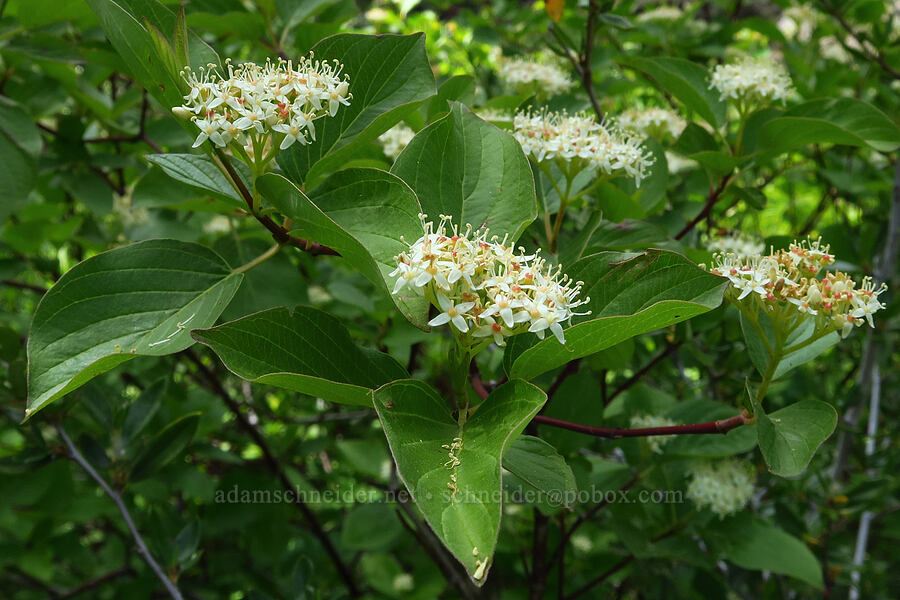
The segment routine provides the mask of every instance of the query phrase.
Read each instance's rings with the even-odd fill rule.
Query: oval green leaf
[[[711,310],[720,304],[727,280],[704,271],[680,254],[661,250],[649,250],[641,254],[601,253],[585,257],[565,270],[572,279],[585,282],[581,297],[590,297],[590,302],[584,307],[592,313],[565,330],[565,346],[552,337],[536,342],[533,336],[522,335],[511,339],[504,361],[511,377],[530,379],[570,361],[602,350],[634,336],[677,323]]]
[[[511,380],[494,390],[462,427],[454,420],[445,398],[426,383],[414,379],[393,382],[373,392],[374,402],[401,478],[429,524],[444,544],[479,585],[484,584],[496,545],[500,523],[502,503],[501,472],[502,458],[507,448],[544,404],[546,396],[542,390],[522,380]]]
[[[318,309],[299,306],[292,311],[283,307],[264,311],[208,329],[192,331],[194,339],[212,348],[230,371],[250,381],[284,388],[338,403],[371,407],[371,390],[389,382],[407,377],[405,369],[389,355],[356,346],[345,328],[338,319]]]
[[[425,213],[436,220],[440,214],[451,215],[459,226],[487,227],[500,236],[508,233],[513,242],[537,216],[537,204],[532,171],[520,145],[512,136],[478,117],[460,103],[452,102],[449,113],[417,134],[397,159],[391,171],[405,181],[415,192]]]
[[[42,299],[36,310],[28,340],[29,383],[28,412],[29,417],[49,403],[84,384],[92,378],[137,355],[165,355],[180,351],[193,344],[188,329],[212,325],[227,305],[242,281],[242,274],[234,274],[221,257],[201,245],[173,240],[149,240],[101,253],[80,263],[64,274]]]

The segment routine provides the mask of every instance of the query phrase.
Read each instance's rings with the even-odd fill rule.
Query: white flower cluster
[[[785,9],[775,25],[786,38],[794,38],[801,42],[808,42],[811,38],[823,17],[821,13],[811,6],[797,5]]]
[[[752,465],[745,461],[734,459],[728,459],[720,461],[696,463],[690,470],[691,481],[688,486],[686,495],[701,509],[708,507],[721,518],[738,511],[746,505],[754,491],[754,474]]]
[[[198,73],[185,66],[182,76],[190,88],[184,105],[173,110],[191,118],[200,131],[193,147],[197,147],[208,140],[220,147],[225,147],[234,142],[241,146],[251,143],[262,151],[269,136],[282,150],[297,142],[304,144],[315,138],[314,121],[327,115],[334,116],[341,105],[348,106],[352,96],[349,92],[349,76],[340,74],[344,66],[335,61],[331,63],[314,60],[312,54],[294,63],[280,59],[276,62],[267,61],[264,65],[245,63],[235,67],[226,60],[227,78],[221,75],[213,64]]]
[[[761,254],[765,251],[765,247],[764,243],[756,239],[740,233],[732,233],[732,234],[709,238],[706,243],[706,248],[713,253],[724,254],[733,254],[743,259],[752,256]]]
[[[642,429],[646,428],[669,427],[677,425],[675,421],[667,418],[655,415],[646,415],[642,414],[633,416],[630,421],[631,428],[637,428]],[[672,440],[674,436],[668,435],[656,435],[643,438],[647,443],[652,452],[657,453],[662,453],[662,446]]]
[[[657,108],[630,109],[617,117],[617,125],[624,130],[636,132],[648,137],[662,139],[668,136],[675,138],[681,135],[687,123],[681,116],[669,110]]]
[[[886,284],[876,285],[870,277],[864,277],[859,287],[849,275],[840,271],[827,272],[821,280],[815,276],[835,260],[828,247],[817,240],[791,244],[788,250],[781,250],[762,256],[758,254],[744,258],[734,254],[714,255],[715,266],[709,271],[732,281],[726,296],[733,302],[758,302],[768,311],[787,310],[807,318],[815,318],[817,330],[833,329],[846,337],[854,327],[862,326],[866,322],[874,328],[872,315],[886,306],[877,299],[887,288]]]
[[[583,113],[572,115],[544,110],[539,112],[517,112],[513,122],[514,136],[522,146],[526,154],[538,162],[553,159],[576,163],[579,168],[596,168],[607,174],[624,174],[635,179],[637,186],[654,162],[651,154],[645,152],[641,145],[641,140],[627,132],[620,131],[606,123],[598,123]]]
[[[435,326],[451,323],[459,333],[478,338],[492,338],[497,345],[504,346],[506,337],[529,331],[543,339],[547,329],[563,344],[565,340],[562,325],[574,316],[588,314],[573,311],[590,300],[578,298],[583,283],[570,280],[560,267],[553,268],[536,255],[524,255],[524,249],[507,245],[507,236],[500,240],[485,229],[474,231],[469,224],[463,233],[453,224],[449,216],[441,215],[437,226],[424,215],[420,215],[425,234],[409,246],[409,250],[396,257],[398,267],[389,275],[398,279],[392,293],[399,295],[406,287],[428,299],[442,312],[428,323]]]
[[[753,104],[785,99],[791,88],[791,80],[783,66],[771,60],[747,58],[743,58],[735,63],[716,66],[713,70],[709,89],[715,88],[720,94],[722,100],[729,98],[742,103],[748,102]]]
[[[501,60],[499,68],[499,77],[507,87],[525,93],[530,92],[550,96],[565,92],[573,86],[573,82],[561,68],[551,63],[543,63],[527,58],[512,58]]]
[[[681,19],[684,15],[683,11],[679,8],[674,6],[666,6],[665,5],[643,12],[637,16],[637,21],[640,22],[667,21],[675,21]]]
[[[389,130],[381,135],[378,139],[381,144],[386,155],[394,159],[396,159],[402,151],[409,143],[415,135],[414,131],[403,123],[399,123]]]

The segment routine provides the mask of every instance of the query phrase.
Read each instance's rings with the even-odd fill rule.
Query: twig
[[[464,600],[474,600],[479,597],[479,593],[468,577],[462,570],[458,562],[446,551],[441,543],[427,525],[421,521],[413,508],[408,504],[405,494],[401,493],[397,495],[399,507],[412,524],[408,523],[398,511],[398,517],[401,523],[416,539],[420,545],[439,568],[447,581],[454,585]]]
[[[592,519],[604,507],[610,502],[605,495],[604,499],[599,502],[584,514],[579,516],[568,530],[563,530],[560,541],[557,546],[549,562],[560,560],[560,578],[562,578],[562,564],[561,559],[569,540],[577,529],[586,522]],[[641,476],[641,472],[636,472],[629,481],[622,485],[619,490],[624,492],[634,486]],[[561,599],[564,595],[560,592],[559,596]]]
[[[566,379],[578,372],[579,366],[580,368],[581,359],[576,359],[566,364],[566,365],[548,389],[547,393],[548,401],[542,409],[543,411],[558,391]]]
[[[881,50],[871,51],[870,48],[877,48],[867,38],[860,36],[835,6],[829,6],[827,10],[837,21],[845,31],[857,41],[858,45],[862,48],[861,53],[870,60],[874,61],[895,79],[900,79],[900,72],[889,64],[886,59],[884,54]]]
[[[606,428],[580,424],[544,416],[538,415],[533,418],[533,422],[556,427],[601,438],[614,439],[663,435],[686,435],[725,434],[733,429],[752,422],[752,418],[746,410],[740,414],[730,418],[704,423],[661,427],[639,428]]]
[[[684,342],[680,340],[676,342],[668,343],[666,348],[658,355],[615,390],[605,400],[606,405],[636,383],[660,362],[677,349]]]
[[[533,510],[534,521],[533,528],[532,561],[530,595],[530,600],[541,600],[544,595],[548,570],[547,549],[548,519],[536,506]]]
[[[68,600],[88,591],[92,590],[104,584],[126,575],[134,575],[134,570],[130,567],[126,565],[89,580],[61,595],[57,597],[60,600]]]
[[[2,280],[2,284],[11,287],[19,289],[31,291],[42,295],[47,293],[47,288],[40,286],[17,281],[9,279]]]
[[[729,182],[733,174],[726,174],[715,189],[711,187],[706,203],[699,213],[676,234],[675,239],[679,240],[692,230],[698,223],[709,217],[712,210],[715,205],[721,197]]]
[[[600,575],[568,596],[565,596],[563,600],[573,600],[587,592],[594,587],[601,583],[620,570],[635,560],[635,556],[632,554],[624,558]],[[654,543],[678,533],[684,525],[678,524],[667,531],[655,537],[651,541]]]
[[[216,153],[216,162],[225,172],[232,184],[239,193],[256,219],[269,231],[276,242],[297,247],[313,255],[340,255],[336,250],[312,241],[302,239],[290,235],[288,230],[274,222],[269,216],[257,214],[254,210],[253,196],[246,186],[226,155],[217,148]]]
[[[588,15],[581,53],[576,53],[565,41],[554,23],[550,23],[550,31],[554,36],[561,47],[565,56],[571,63],[576,72],[594,110],[598,121],[602,121],[604,116],[593,88],[593,80],[591,60],[596,30],[596,21],[599,9],[595,2],[591,0],[588,7]]]
[[[264,460],[268,467],[277,477],[285,490],[293,491],[294,487],[279,461],[272,452],[266,440],[260,432],[244,415],[239,404],[224,387],[216,375],[191,348],[184,350],[184,355],[195,365],[210,389],[220,397],[232,413],[240,426],[253,440],[262,452]],[[311,509],[297,494],[293,494],[296,498],[294,505],[298,508],[315,536],[331,559],[351,597],[357,598],[361,595],[351,571],[340,555],[322,526]]]
[[[597,585],[598,585],[623,568],[635,560],[634,554],[624,558],[600,575],[571,594],[564,597],[564,600],[572,600],[584,594]]]
[[[75,462],[97,483],[116,505],[126,524],[136,544],[138,552],[164,586],[171,597],[175,600],[183,600],[183,597],[177,587],[165,573],[149,551],[128,510],[120,494],[114,490],[81,454],[68,435],[61,423],[56,423],[56,429],[67,448],[71,459]]]

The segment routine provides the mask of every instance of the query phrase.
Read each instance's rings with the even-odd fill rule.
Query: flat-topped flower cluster
[[[526,255],[523,247],[516,250],[512,244],[507,244],[508,237],[489,236],[488,229],[475,230],[468,224],[463,232],[452,222],[451,217],[442,214],[437,225],[420,214],[424,235],[408,246],[409,250],[397,256],[397,267],[390,275],[397,278],[393,293],[400,294],[407,288],[429,299],[441,312],[428,323],[433,327],[449,323],[460,333],[477,338],[491,338],[499,346],[505,345],[505,338],[528,331],[543,339],[548,330],[563,344],[565,340],[562,325],[576,315],[590,314],[575,312],[576,308],[588,302],[589,298],[579,300],[582,282],[575,282],[562,272],[562,266],[552,267],[536,254]]]
[[[840,271],[827,271],[820,280],[816,276],[820,271],[834,262],[835,258],[829,251],[829,247],[818,240],[792,243],[787,250],[774,251],[767,255],[740,257],[734,254],[714,254],[715,266],[709,271],[727,278],[732,282],[725,296],[734,302],[759,302],[767,310],[785,309],[789,308],[801,315],[816,319],[816,328],[840,331],[845,338],[856,327],[867,323],[874,328],[872,315],[886,306],[877,299],[887,288],[886,284],[876,285],[870,277],[864,277],[859,285],[847,274]]]
[[[378,139],[381,144],[385,154],[391,158],[396,159],[409,143],[415,135],[415,132],[405,124],[401,123],[396,125],[378,137]]]
[[[499,77],[507,87],[518,91],[540,93],[547,96],[563,93],[573,86],[573,82],[563,70],[554,64],[550,63],[542,63],[530,58],[510,58],[502,60],[499,69]]]
[[[606,174],[624,174],[635,179],[637,186],[654,162],[651,154],[642,148],[640,139],[630,133],[619,130],[607,123],[598,123],[583,113],[570,115],[565,112],[551,112],[544,110],[536,112],[527,111],[517,113],[514,118],[514,136],[522,146],[526,154],[539,163],[544,161],[559,160],[574,166],[576,171],[586,168],[595,168]]]
[[[791,80],[783,66],[775,61],[761,58],[744,58],[732,64],[718,65],[713,69],[711,78],[710,89],[715,88],[720,94],[721,100],[732,99],[740,103],[752,105],[785,99],[790,91],[791,87]]]
[[[754,478],[752,465],[739,459],[728,459],[714,462],[701,462],[693,465],[689,473],[691,480],[688,486],[686,496],[700,508],[709,508],[721,518],[738,511],[746,505],[754,492]]]
[[[668,136],[675,138],[681,135],[687,123],[680,115],[672,111],[659,108],[638,108],[625,111],[616,120],[617,124],[621,129],[635,132],[658,139],[662,139]]]
[[[312,54],[295,62],[280,59],[262,64],[246,63],[236,66],[226,61],[227,78],[213,64],[196,72],[185,66],[182,76],[190,88],[183,106],[174,109],[190,117],[200,132],[194,143],[195,148],[208,140],[220,148],[236,142],[240,147],[250,144],[262,151],[270,135],[274,145],[283,150],[295,143],[305,144],[315,139],[315,121],[327,115],[334,116],[341,105],[348,106],[352,97],[349,91],[349,76],[342,73],[343,66],[337,61],[331,62],[317,61]]]

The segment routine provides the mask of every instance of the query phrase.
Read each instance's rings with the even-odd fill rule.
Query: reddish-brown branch
[[[593,87],[592,62],[592,54],[596,29],[596,21],[601,8],[594,2],[590,0],[588,8],[588,17],[586,23],[586,29],[581,52],[576,54],[575,50],[569,46],[560,34],[554,23],[550,23],[550,31],[556,38],[561,47],[563,53],[573,66],[596,114],[598,121],[602,121],[604,116],[598,101]]]
[[[217,158],[234,186],[241,195],[254,217],[269,231],[277,242],[284,245],[291,245],[314,255],[340,255],[336,250],[315,242],[291,236],[287,229],[279,225],[267,215],[254,214],[254,204],[252,195],[226,155],[222,152],[217,150]]]
[[[260,449],[266,464],[288,492],[293,493],[294,486],[280,462],[270,449],[266,440],[257,427],[253,425],[242,411],[240,405],[223,386],[216,375],[190,347],[183,353],[196,367],[209,389],[221,398],[237,421],[239,425],[253,440]],[[355,598],[362,594],[357,586],[352,572],[339,553],[313,511],[298,495],[294,494],[296,498],[294,505],[299,509],[310,529],[330,558],[350,596]]]
[[[560,428],[597,437],[613,439],[662,435],[687,435],[724,434],[738,427],[753,422],[747,410],[740,414],[730,418],[706,423],[646,428],[614,428],[598,427],[570,422],[540,415],[534,417],[533,422]]]
[[[698,223],[709,217],[714,206],[720,200],[721,196],[733,176],[729,174],[724,176],[716,188],[710,188],[710,193],[704,206],[699,213],[676,234],[675,239],[679,240],[692,230]]]

